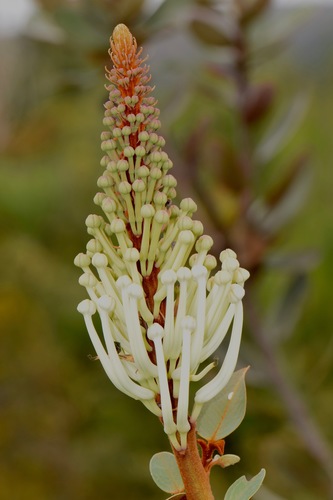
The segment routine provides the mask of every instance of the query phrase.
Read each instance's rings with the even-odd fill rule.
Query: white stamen
[[[78,311],[83,314],[87,329],[96,352],[106,373],[114,385],[120,390],[134,399],[147,400],[154,400],[155,396],[154,392],[135,383],[128,377],[120,361],[114,345],[113,343],[114,352],[111,349],[112,361],[107,355],[93,324],[92,317],[92,312],[97,309],[91,305],[91,301],[87,299],[78,304]],[[102,324],[104,319],[108,319],[106,312],[101,314]]]
[[[141,215],[144,220],[143,225],[143,231],[141,245],[140,256],[141,272],[142,276],[147,276],[146,261],[148,257],[150,237],[152,221],[153,217],[154,217],[155,211],[154,207],[150,204],[144,204],[141,209]]]
[[[194,375],[192,375],[190,376],[190,380],[195,382],[200,380],[211,370],[216,367],[217,363],[218,362],[214,361],[209,364],[200,372]]]
[[[206,334],[209,339],[214,332],[215,332],[220,322],[227,310],[230,301],[229,296],[229,292],[231,284],[232,275],[227,271],[219,271],[214,277],[214,285],[207,299],[207,316],[206,318],[207,330]]]
[[[172,352],[172,347],[175,342],[174,317],[174,286],[177,279],[176,273],[172,270],[168,270],[163,273],[161,277],[161,282],[166,288],[166,302],[165,323],[164,327],[165,331],[163,342],[163,348],[166,362],[169,359]]]
[[[227,384],[235,368],[237,361],[241,338],[243,318],[243,307],[240,301],[236,305],[235,314],[229,346],[224,360],[220,370],[214,378],[204,386],[198,390],[195,396],[195,403],[192,418],[197,417],[200,411],[201,405],[215,397]]]
[[[149,275],[151,272],[154,264],[155,258],[156,253],[157,253],[160,236],[163,226],[166,225],[169,219],[169,213],[165,210],[157,210],[154,216],[152,223],[150,238],[151,238],[150,243],[148,255],[148,265],[147,274]]]
[[[203,346],[202,350],[200,354],[200,362],[202,362],[214,353],[222,342],[225,337],[227,333],[235,313],[235,304],[230,304],[228,309],[225,315],[224,315],[220,324],[216,330],[211,336],[204,346]]]
[[[194,333],[191,345],[191,372],[195,372],[200,360],[201,353],[203,345],[205,328],[206,310],[206,289],[207,269],[201,265],[195,265],[192,269],[192,273],[194,278],[197,282],[196,307],[196,329]]]
[[[161,272],[170,268],[176,271],[182,266],[184,266],[195,241],[195,238],[193,234],[190,230],[182,230],[179,234],[175,245],[172,250],[170,255],[165,259],[164,263],[161,268]]]
[[[128,295],[128,314],[125,314],[126,321],[132,353],[136,364],[138,368],[147,378],[158,376],[157,366],[153,364],[149,358],[141,330],[139,319],[137,301],[143,297],[143,292],[141,287],[136,284],[132,284],[122,291],[123,295]]]
[[[85,287],[89,296],[92,301],[96,302],[99,296],[104,295],[105,291],[102,285],[97,279],[91,271],[89,273],[85,273],[81,275],[79,279],[79,283],[80,285]]]
[[[187,268],[183,267],[178,270],[177,275],[180,285],[179,298],[177,314],[175,325],[175,332],[174,339],[172,345],[170,349],[170,358],[177,359],[180,355],[182,339],[182,331],[181,324],[183,319],[186,314],[187,296],[187,284],[191,277],[191,271]]]
[[[96,268],[106,293],[114,298],[116,305],[117,316],[123,321],[124,321],[123,309],[121,304],[120,297],[115,281],[112,275],[111,270],[108,266],[108,260],[105,254],[99,253],[95,253],[92,259],[92,263]]]
[[[181,325],[183,332],[182,354],[181,359],[180,379],[179,394],[177,414],[177,428],[180,435],[181,445],[183,449],[186,449],[187,439],[187,434],[191,427],[188,418],[189,392],[190,374],[191,350],[191,335],[196,326],[194,318],[190,316],[186,316],[182,319]]]
[[[155,323],[148,328],[147,337],[154,342],[157,363],[160,395],[164,429],[168,436],[174,436],[174,441],[176,438],[177,427],[173,419],[173,413],[166,368],[163,351],[162,340],[164,333],[162,326],[157,323]]]

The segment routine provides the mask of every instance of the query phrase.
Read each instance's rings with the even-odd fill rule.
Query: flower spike
[[[86,220],[87,231],[92,237],[87,246],[87,250],[76,257],[75,264],[84,271],[78,282],[87,290],[89,298],[79,303],[78,310],[83,316],[87,330],[103,368],[114,385],[128,396],[141,401],[149,410],[160,418],[172,445],[179,453],[185,453],[190,444],[190,434],[203,404],[213,398],[228,382],[236,365],[240,345],[243,315],[242,302],[245,281],[250,276],[239,264],[235,252],[228,249],[220,253],[220,269],[210,278],[218,262],[209,252],[213,244],[212,237],[205,235],[202,223],[192,218],[198,207],[191,198],[182,199],[178,207],[172,200],[176,197],[176,180],[170,173],[172,162],[164,150],[165,140],[157,134],[161,124],[155,98],[151,94],[149,67],[133,36],[125,25],[121,24],[115,28],[110,41],[111,69],[106,70],[108,100],[105,104],[104,124],[105,128],[101,135],[102,159],[100,163],[103,170],[97,181],[99,191],[93,199],[104,215],[89,215]],[[227,353],[220,369],[214,376],[215,361],[202,365],[224,341],[230,328],[231,332]],[[190,400],[190,385],[192,381],[202,380],[209,372],[211,376],[209,381],[195,392],[193,409]],[[93,321],[93,314],[99,314],[101,329],[101,339]]]

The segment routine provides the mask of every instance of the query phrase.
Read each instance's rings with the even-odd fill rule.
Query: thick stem
[[[183,481],[185,488],[186,500],[214,500],[214,499],[209,480],[209,474],[205,470],[202,463],[197,444],[195,423],[193,424],[187,436],[187,448],[183,451],[178,451],[173,448],[173,452],[175,456]]]

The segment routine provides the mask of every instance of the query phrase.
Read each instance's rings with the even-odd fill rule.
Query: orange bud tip
[[[130,31],[125,24],[118,24],[114,29],[113,31],[112,38],[115,45],[122,49],[126,51],[126,48],[129,48],[133,43],[133,37]]]

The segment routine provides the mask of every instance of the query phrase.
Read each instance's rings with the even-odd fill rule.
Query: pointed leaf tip
[[[245,476],[240,477],[236,482],[231,485],[226,494],[224,500],[250,500],[253,496],[259,489],[264,479],[266,473],[265,469],[261,469],[261,471],[248,482]]]

